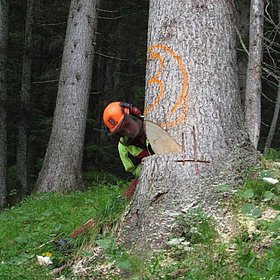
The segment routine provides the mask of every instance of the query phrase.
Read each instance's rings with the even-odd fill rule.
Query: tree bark
[[[94,43],[97,21],[96,7],[98,0],[72,0],[70,6],[65,43],[60,76],[57,100],[51,134],[42,169],[39,175],[37,182],[38,191],[71,191],[80,189],[82,185],[81,169],[85,131],[89,94],[91,83],[92,70],[94,50]]]
[[[17,161],[16,162],[17,173],[16,174],[18,187],[22,196],[28,193],[28,136],[29,132],[28,125],[30,118],[30,114],[31,78],[31,64],[32,40],[34,12],[34,0],[28,0],[26,8],[25,27],[25,37],[23,58],[21,90],[21,94],[20,119],[18,129]]]
[[[154,249],[162,247],[167,236],[175,230],[176,226],[173,222],[175,213],[184,213],[190,209],[199,207],[218,221],[221,231],[226,232],[229,226],[230,218],[219,205],[224,195],[215,191],[216,185],[236,183],[237,179],[242,177],[242,170],[246,170],[248,165],[255,163],[255,154],[247,140],[241,110],[236,61],[235,34],[231,2],[225,0],[217,1],[200,0],[192,1],[166,1],[150,0],[148,44],[147,82],[145,112],[146,118],[165,128],[181,146],[182,152],[177,154],[155,155],[145,159],[140,179],[132,202],[117,230],[118,239],[135,250]]]
[[[249,32],[249,25],[250,9],[250,5],[249,1],[241,1],[243,2],[238,2],[239,4],[236,12],[237,18],[236,23],[236,27],[238,30],[239,44],[238,42],[237,46],[239,49],[237,53],[237,59],[239,83],[240,93],[242,105],[242,109],[244,112],[245,104],[245,97],[246,81],[246,77],[248,61],[248,52],[247,47],[245,42],[248,42]]]
[[[261,81],[262,69],[261,71],[262,57],[263,17],[264,15],[264,0],[252,0],[250,10],[250,19],[249,42],[249,59],[248,63],[246,80],[245,101],[245,119],[248,133],[251,141],[256,149],[257,148],[260,134],[261,116],[261,91],[262,93]]]
[[[0,0],[0,152],[0,210],[4,208],[6,204],[7,200],[7,183],[6,185],[7,180],[6,176],[7,164],[7,133],[6,129],[7,125],[6,121],[6,113],[7,91],[6,73],[7,59],[7,52],[8,30],[8,2],[4,0]]]

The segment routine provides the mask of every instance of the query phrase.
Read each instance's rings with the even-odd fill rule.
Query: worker
[[[123,102],[111,102],[105,109],[103,115],[103,120],[109,136],[115,136],[119,138],[118,147],[120,158],[126,171],[132,173],[135,177],[124,194],[128,199],[132,196],[136,187],[139,175],[141,171],[142,165],[141,166],[142,159],[150,155],[154,154],[145,133],[143,121],[143,117],[141,114],[141,110],[134,105]]]

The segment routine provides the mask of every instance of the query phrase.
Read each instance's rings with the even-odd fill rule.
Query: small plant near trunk
[[[215,228],[214,221],[209,217],[201,210],[197,209],[193,210],[190,210],[186,213],[178,214],[175,219],[176,229],[177,234],[180,240],[190,243],[191,245],[198,244],[205,244],[210,242],[217,234]]]

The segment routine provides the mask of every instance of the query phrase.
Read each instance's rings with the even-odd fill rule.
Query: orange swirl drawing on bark
[[[159,93],[155,101],[145,109],[144,114],[146,114],[157,104],[158,104],[163,95],[164,83],[159,79],[163,69],[163,59],[160,53],[153,50],[158,49],[163,50],[172,56],[178,64],[181,72],[182,78],[182,87],[181,92],[175,103],[171,109],[166,115],[169,115],[175,112],[181,104],[183,105],[181,110],[181,114],[176,118],[172,121],[168,122],[164,122],[160,124],[161,126],[170,127],[181,124],[185,120],[187,113],[186,104],[183,104],[184,101],[187,102],[186,98],[188,90],[188,79],[186,70],[184,65],[181,59],[173,50],[168,47],[164,45],[160,45],[156,44],[151,46],[148,51],[149,56],[148,60],[154,59],[158,59],[160,63],[159,70],[151,79],[149,79],[147,84],[150,85],[156,82],[159,86]]]
[[[163,84],[161,80],[159,78],[162,72],[163,68],[163,59],[161,55],[157,52],[153,52],[148,58],[148,60],[154,59],[158,59],[159,61],[159,69],[157,73],[150,79],[149,80],[147,84],[150,85],[155,83],[159,85],[159,93],[155,101],[149,106],[145,109],[144,114],[145,114],[151,110],[159,101],[162,98],[163,94]]]

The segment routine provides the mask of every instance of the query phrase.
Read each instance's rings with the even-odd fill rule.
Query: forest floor
[[[143,279],[147,280],[168,279],[220,280],[235,279],[258,280],[263,279],[280,280],[280,158],[276,160],[264,160],[252,170],[246,181],[225,203],[230,210],[236,222],[236,230],[229,236],[222,236],[217,232],[215,222],[198,209],[178,216],[176,221],[182,229],[180,236],[166,236],[166,248],[153,254],[152,257],[136,256],[117,244],[112,233],[128,202],[122,194],[129,183],[110,176],[93,173],[86,174],[87,190],[83,192],[77,192],[65,195],[52,193],[48,194],[35,194],[25,199],[17,205],[7,209],[0,214],[0,279],[18,280],[77,279]],[[226,192],[232,187],[228,185],[219,185],[215,191]]]

